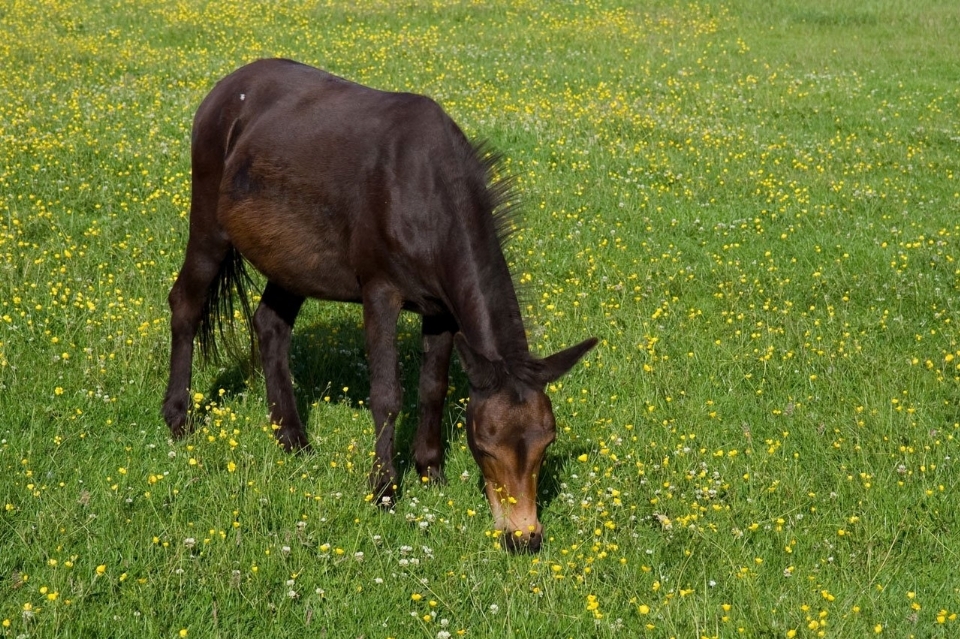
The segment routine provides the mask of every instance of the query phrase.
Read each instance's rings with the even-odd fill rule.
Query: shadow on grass
[[[291,342],[291,371],[296,382],[294,389],[298,412],[309,433],[312,411],[328,397],[333,402],[359,408],[368,412],[370,387],[363,329],[356,321],[345,318],[332,322],[318,322],[295,329]],[[412,463],[411,451],[418,421],[417,398],[421,353],[419,336],[401,331],[398,338],[398,349],[403,397],[401,413],[397,420],[395,439],[397,453],[394,460],[401,481],[400,490],[402,496],[402,479]],[[206,396],[217,397],[222,388],[226,397],[235,397],[245,393],[266,393],[258,361],[255,366],[250,357],[234,356],[211,384]],[[562,490],[562,484],[574,459],[589,449],[579,446],[574,448],[562,447],[556,452],[548,452],[538,485],[538,503],[545,509]],[[450,384],[457,390],[449,397],[442,424],[445,457],[449,452],[451,438],[455,437],[456,422],[462,419],[460,411],[454,409],[457,398],[466,394],[468,383],[455,354],[450,367]],[[478,473],[478,491],[483,492],[483,478]]]
[[[333,322],[319,322],[295,328],[290,345],[290,367],[295,382],[294,391],[298,412],[310,435],[312,412],[329,397],[331,403],[343,404],[369,412],[370,398],[369,374],[362,326],[347,317]],[[419,336],[400,331],[397,342],[403,398],[401,412],[397,420],[395,438],[397,455],[393,459],[401,479],[412,461],[410,453],[417,426],[417,398],[421,353]],[[266,393],[264,380],[258,363],[251,362],[253,358],[235,355],[223,362],[226,366],[212,382],[207,393],[207,397],[217,397],[222,389],[225,397],[235,397],[245,393]],[[457,411],[445,410],[442,426],[445,455],[449,450],[449,440],[456,427]],[[452,363],[450,384],[457,390],[452,401],[467,389],[467,380],[458,363]]]

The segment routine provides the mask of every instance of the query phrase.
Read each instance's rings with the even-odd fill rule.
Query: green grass
[[[958,633],[960,361],[957,326],[960,309],[960,10],[948,0],[670,2],[349,2],[194,3],[73,0],[14,2],[0,6],[0,445],[0,637],[328,636],[333,637],[671,637],[951,637]],[[465,380],[456,369],[446,423],[451,435],[447,487],[423,487],[409,469],[394,513],[380,513],[364,499],[373,441],[359,307],[313,302],[300,318],[293,345],[297,395],[316,452],[288,457],[272,443],[261,377],[239,358],[195,368],[199,433],[172,443],[159,414],[168,358],[167,293],[181,262],[188,228],[189,126],[194,109],[216,80],[252,58],[289,56],[379,88],[423,92],[436,98],[471,136],[488,139],[505,154],[523,195],[523,224],[506,251],[525,294],[526,323],[536,352],[547,353],[595,334],[603,341],[584,363],[550,389],[562,433],[548,457],[540,499],[547,540],[539,556],[509,556],[499,549],[462,428]],[[414,417],[418,322],[400,320],[405,400],[398,461],[407,470]]]

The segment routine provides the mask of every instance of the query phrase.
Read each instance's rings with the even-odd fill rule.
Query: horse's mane
[[[512,234],[519,229],[519,204],[520,200],[515,177],[505,170],[503,155],[496,151],[488,141],[482,140],[470,144],[470,151],[482,169],[488,205],[492,215],[498,241],[501,247],[505,247]]]

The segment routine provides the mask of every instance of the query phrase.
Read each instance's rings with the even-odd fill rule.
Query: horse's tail
[[[216,341],[218,335],[230,355],[243,353],[240,340],[233,328],[237,313],[241,316],[248,331],[250,354],[256,356],[255,333],[252,326],[252,314],[247,290],[253,283],[246,267],[245,261],[237,249],[231,245],[228,253],[220,265],[216,278],[211,284],[202,310],[198,333],[198,342],[202,356],[206,359],[216,359],[221,353]]]

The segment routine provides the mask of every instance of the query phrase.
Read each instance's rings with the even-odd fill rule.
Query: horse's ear
[[[541,360],[543,366],[539,375],[541,382],[545,385],[556,380],[565,374],[590,350],[598,343],[598,339],[594,337],[586,340],[576,345],[560,351]]]
[[[453,338],[463,367],[471,387],[478,390],[489,390],[497,385],[497,370],[495,365],[482,354],[475,350],[469,343],[463,334],[458,332]]]

